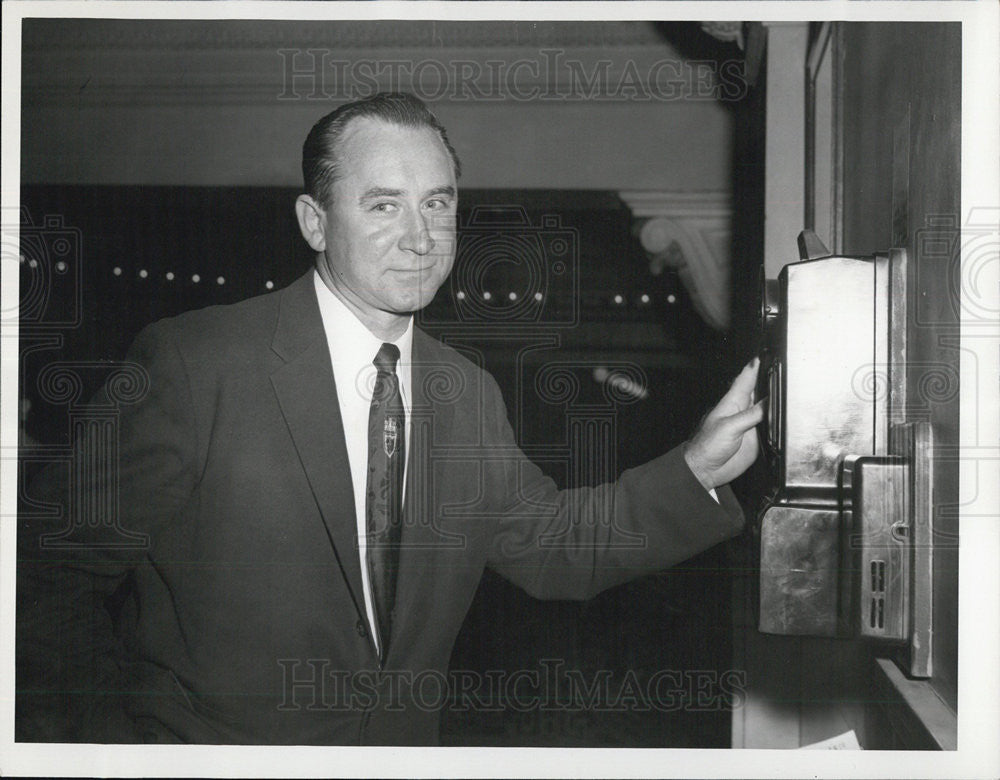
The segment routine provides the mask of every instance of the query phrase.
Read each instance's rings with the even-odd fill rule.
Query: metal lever
[[[807,260],[815,260],[831,256],[830,251],[822,242],[813,230],[809,229],[802,230],[797,238],[800,259],[804,261]]]

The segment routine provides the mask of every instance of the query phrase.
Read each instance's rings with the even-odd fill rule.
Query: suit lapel
[[[345,438],[328,347],[310,272],[283,291],[272,348],[285,362],[271,376],[272,386],[322,517],[340,567],[360,618],[365,615],[360,566],[357,546],[353,488]]]

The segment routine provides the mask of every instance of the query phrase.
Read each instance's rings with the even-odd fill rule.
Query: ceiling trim
[[[338,21],[232,20],[26,19],[23,24],[23,51],[83,50],[184,49],[202,50],[293,47],[325,47],[331,49],[362,49],[427,48],[437,50],[456,48],[507,47],[586,47],[629,46],[670,47],[652,21],[448,21],[426,20],[346,20]]]

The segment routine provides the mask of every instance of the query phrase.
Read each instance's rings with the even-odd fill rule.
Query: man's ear
[[[322,206],[315,201],[312,197],[306,194],[302,194],[296,199],[295,208],[300,231],[304,239],[314,251],[321,252],[325,250],[325,212]]]

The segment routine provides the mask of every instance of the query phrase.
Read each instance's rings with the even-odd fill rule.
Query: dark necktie
[[[377,371],[369,417],[368,438],[368,466],[366,500],[367,561],[381,656],[384,661],[391,633],[393,608],[395,601],[402,519],[402,495],[405,458],[405,418],[398,378],[395,371],[400,354],[396,346],[384,342],[373,362]]]

